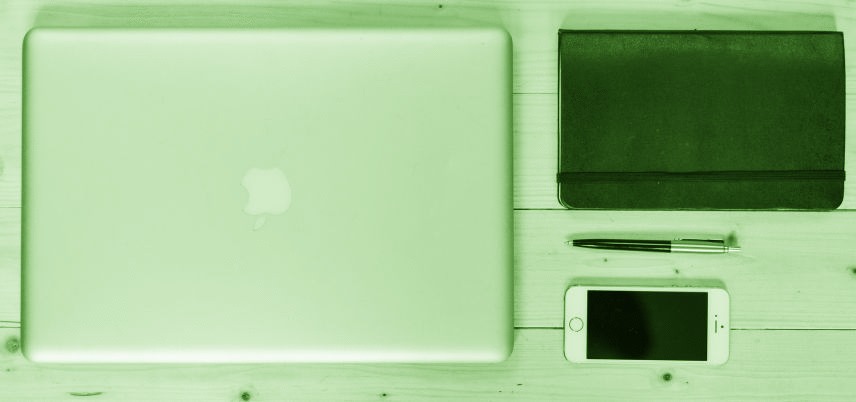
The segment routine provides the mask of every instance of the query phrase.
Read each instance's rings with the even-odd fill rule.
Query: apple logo
[[[242,181],[242,185],[248,193],[248,199],[244,209],[244,213],[257,217],[253,230],[259,230],[265,223],[268,215],[278,215],[284,213],[291,205],[291,188],[287,178],[281,169],[277,168],[264,169],[256,168],[251,168],[245,174]]]

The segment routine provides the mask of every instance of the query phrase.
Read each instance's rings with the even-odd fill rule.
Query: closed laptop
[[[492,29],[56,29],[31,30],[24,44],[24,122],[22,344],[27,358],[39,362],[500,362],[510,353],[513,337],[512,307],[511,98],[510,41],[506,33]]]

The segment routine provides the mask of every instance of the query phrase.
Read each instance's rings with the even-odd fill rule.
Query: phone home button
[[[578,317],[573,317],[569,322],[569,328],[573,331],[577,332],[580,331],[583,327],[583,321],[582,319]]]

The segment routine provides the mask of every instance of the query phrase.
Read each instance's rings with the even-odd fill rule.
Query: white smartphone
[[[564,353],[567,360],[577,363],[688,363],[717,365],[727,362],[729,351],[729,295],[724,289],[682,287],[572,286],[566,291],[564,330],[565,336]]]

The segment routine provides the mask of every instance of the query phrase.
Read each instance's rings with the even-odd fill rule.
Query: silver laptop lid
[[[513,336],[512,309],[511,101],[510,42],[505,32],[489,29],[311,29],[277,30],[35,29],[25,39],[24,84],[24,163],[22,344],[27,358],[42,362],[226,362],[323,361],[434,362],[500,361],[510,353]]]

